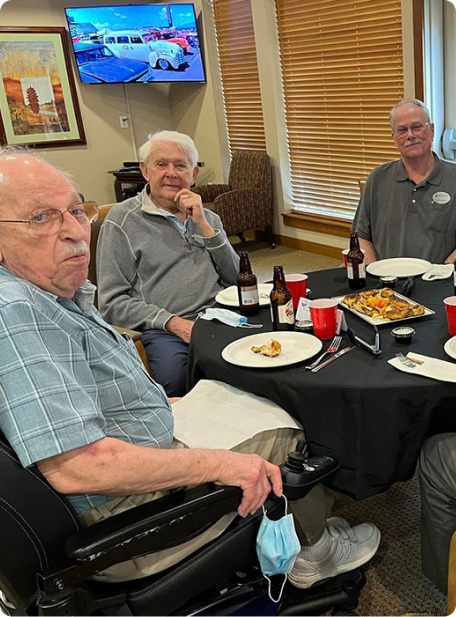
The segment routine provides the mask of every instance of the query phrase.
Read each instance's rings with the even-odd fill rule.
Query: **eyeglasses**
[[[88,225],[94,222],[98,219],[98,205],[92,201],[77,204],[73,204],[63,211],[56,209],[50,209],[32,214],[28,219],[22,220],[0,220],[0,223],[24,223],[29,224],[31,230],[39,235],[51,235],[59,231],[63,223],[64,214],[68,212],[74,219],[78,221],[80,225]]]
[[[416,123],[410,126],[402,126],[396,129],[392,131],[400,137],[403,137],[407,135],[410,130],[413,135],[416,135],[422,132],[426,127],[430,125],[430,121],[425,123]]]

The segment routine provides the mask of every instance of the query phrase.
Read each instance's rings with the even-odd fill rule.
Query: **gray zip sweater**
[[[217,234],[213,237],[205,238],[190,217],[187,224],[187,234],[183,234],[175,223],[159,211],[144,190],[141,194],[120,203],[111,209],[102,226],[97,245],[97,270],[99,305],[103,317],[110,323],[137,330],[164,329],[166,322],[174,315],[192,319],[202,310],[213,304],[216,294],[222,289],[235,283],[239,267],[239,259],[228,240],[218,214],[205,209],[206,218]]]

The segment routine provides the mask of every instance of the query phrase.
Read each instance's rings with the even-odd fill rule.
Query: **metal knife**
[[[356,347],[354,346],[350,347],[347,347],[338,352],[332,356],[332,357],[316,367],[316,368],[312,369],[311,372],[318,372],[319,370],[335,360],[339,357],[347,353]]]

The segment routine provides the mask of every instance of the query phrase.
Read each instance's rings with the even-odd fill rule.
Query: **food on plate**
[[[281,344],[276,340],[272,339],[271,341],[259,347],[254,346],[250,349],[255,353],[259,353],[266,356],[270,357],[274,357],[278,356],[281,352],[282,348]]]
[[[425,310],[424,306],[420,305],[399,297],[390,288],[384,288],[380,290],[376,289],[345,296],[342,301],[343,305],[347,306],[356,311],[372,318],[388,320],[395,320],[418,316],[424,314]]]

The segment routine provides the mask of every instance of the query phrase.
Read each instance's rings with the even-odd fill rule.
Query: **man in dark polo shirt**
[[[441,160],[431,149],[434,133],[434,125],[431,121],[427,107],[418,99],[406,99],[397,103],[391,111],[390,116],[393,140],[402,158],[379,166],[370,173],[363,191],[353,225],[360,238],[360,246],[364,249],[367,264],[382,259],[397,257],[413,257],[426,259],[433,263],[451,263],[456,257],[456,165]]]

